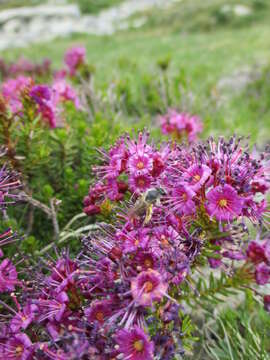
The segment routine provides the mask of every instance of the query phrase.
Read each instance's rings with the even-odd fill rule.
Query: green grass
[[[70,0],[70,3],[77,3],[79,6],[82,13],[97,13],[102,10],[109,7],[114,6],[122,2],[124,0]]]
[[[238,0],[237,2],[234,0],[206,0],[202,1],[192,0],[178,0],[181,1],[161,11],[158,8],[153,10],[145,11],[144,14],[138,14],[134,16],[146,15],[149,17],[145,27],[152,28],[162,27],[171,31],[185,32],[214,31],[227,27],[237,28],[249,26],[258,22],[268,22],[270,13],[269,4],[267,0]],[[243,6],[249,10],[248,14],[239,17],[235,11],[235,6],[239,6]]]
[[[176,71],[180,68],[184,69],[190,81],[191,88],[197,96],[203,95],[210,97],[211,90],[215,89],[217,81],[222,77],[230,74],[246,65],[253,65],[260,61],[266,62],[270,57],[270,28],[264,24],[256,27],[235,30],[226,30],[215,33],[190,34],[183,36],[176,34],[164,34],[161,38],[159,33],[144,33],[140,32],[118,35],[112,38],[106,37],[99,38],[95,37],[78,36],[70,40],[58,40],[52,43],[36,45],[23,51],[24,56],[37,60],[42,57],[49,56],[53,58],[56,64],[60,65],[63,52],[66,48],[76,43],[84,44],[87,48],[89,60],[96,66],[96,76],[98,83],[102,83],[123,77],[127,72],[136,83],[136,73],[130,74],[130,68],[134,62],[138,72],[151,72],[159,59],[167,55],[171,55],[171,72]],[[221,118],[217,123],[213,120],[213,133],[232,132],[250,134],[255,138],[265,136],[264,129],[270,130],[270,121],[264,123],[262,127],[258,127],[256,114],[246,108],[248,98],[240,96],[237,103],[233,102],[223,109]],[[15,58],[22,54],[22,50],[12,50],[5,53],[8,58]]]
[[[0,1],[0,11],[3,10],[12,8],[17,7],[29,6],[33,6],[42,4],[42,0],[3,0],[5,1]]]

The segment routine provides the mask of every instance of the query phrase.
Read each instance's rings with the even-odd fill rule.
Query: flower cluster
[[[76,108],[80,109],[81,107],[79,99],[74,89],[64,80],[57,80],[51,86],[43,85],[36,85],[31,88],[29,93],[29,97],[33,100],[37,108],[37,112],[41,115],[43,120],[47,121],[50,127],[53,128],[60,125],[62,121],[61,112],[62,114],[62,106],[65,102],[69,101],[73,102]]]
[[[167,114],[160,117],[160,121],[161,127],[162,132],[167,135],[171,135],[174,140],[181,140],[187,139],[190,143],[197,140],[197,135],[202,132],[203,126],[201,120],[198,116],[191,115],[184,112],[180,113],[173,109],[170,109]]]
[[[0,280],[0,293],[6,292],[10,292],[15,290],[15,286],[19,284],[18,275],[15,267],[10,259],[6,258],[2,259],[4,254],[2,249],[4,245],[10,244],[18,240],[17,236],[13,233],[11,229],[7,229],[4,233],[0,234],[0,260]],[[17,179],[17,175],[9,170],[5,167],[0,168],[0,205],[2,212],[5,211],[6,207],[11,204],[14,204],[16,200],[16,196],[13,191],[20,187],[20,183]]]
[[[131,140],[128,136],[119,140],[107,153],[103,151],[104,164],[95,168],[98,180],[95,185],[90,187],[88,196],[84,200],[84,209],[87,214],[99,213],[103,202],[107,200],[116,201],[122,200],[125,192],[129,191],[135,197],[154,187],[162,187],[166,194],[163,206],[167,214],[180,217],[185,222],[190,223],[190,219],[196,219],[203,214],[207,216],[210,221],[219,223],[222,228],[236,220],[243,221],[246,217],[253,223],[259,223],[263,221],[263,216],[268,214],[266,199],[266,194],[270,187],[269,180],[269,163],[266,159],[267,154],[262,154],[259,158],[249,153],[239,139],[233,137],[227,142],[221,137],[217,143],[212,138],[202,144],[194,145],[191,149],[176,145],[164,144],[159,148],[147,142],[148,135],[146,132],[140,134],[137,141]]]
[[[66,52],[64,60],[68,70],[70,76],[74,76],[79,68],[84,64],[85,64],[86,52],[85,48],[80,46],[76,46],[74,47],[73,47]]]
[[[40,259],[31,266],[31,278],[28,270],[19,274],[27,281],[20,281],[12,264],[5,263],[3,275],[0,279],[0,290],[9,294],[9,301],[1,301],[3,320],[0,324],[0,352],[7,358],[22,360],[27,359],[89,359],[93,360],[126,359],[134,360],[173,359],[184,354],[183,342],[186,335],[182,331],[184,308],[180,301],[193,297],[193,275],[201,264],[209,262],[211,266],[230,271],[230,276],[241,273],[242,279],[263,284],[269,281],[269,240],[248,242],[246,222],[259,226],[267,222],[266,194],[269,189],[269,154],[250,154],[247,147],[238,139],[234,137],[226,141],[222,138],[216,142],[212,139],[189,148],[168,143],[158,147],[149,142],[149,133],[140,133],[136,141],[127,136],[123,137],[108,152],[100,151],[105,162],[94,169],[98,179],[85,200],[85,211],[91,214],[101,212],[106,201],[118,202],[118,207],[113,210],[115,223],[101,225],[82,240],[82,249],[77,257],[72,258],[67,250],[60,253],[56,250],[56,256]],[[250,278],[249,266],[255,263],[255,279]],[[269,295],[264,295],[264,309],[269,310]],[[15,288],[21,287],[23,291],[15,293]],[[6,281],[6,273],[11,282]]]
[[[13,113],[17,113],[21,111],[22,111],[23,107],[22,100],[22,95],[26,89],[32,86],[33,82],[31,78],[21,75],[14,79],[9,79],[7,80],[3,83],[1,88],[2,96],[5,101],[7,105]]]
[[[264,284],[270,283],[270,237],[260,240],[258,235],[257,240],[250,242],[247,251],[247,256],[250,261],[254,264],[255,268],[255,277],[257,284],[262,285],[266,285]]]
[[[103,240],[98,236],[84,239],[85,250],[80,258],[72,260],[67,252],[59,255],[56,260],[44,260],[36,266],[31,278],[23,284],[16,284],[23,287],[23,291],[19,299],[14,293],[9,294],[11,305],[1,300],[5,320],[0,325],[0,343],[2,354],[19,359],[95,359],[129,358],[135,360],[152,359],[157,355],[170,359],[177,353],[183,352],[178,331],[181,327],[181,320],[179,316],[180,305],[168,295],[167,273],[161,271],[161,261],[152,253],[130,251],[123,257],[116,246],[117,237],[106,228],[107,238]],[[153,323],[152,316],[165,325],[151,337],[145,330]],[[171,263],[168,253],[162,262]],[[132,260],[131,253],[136,254],[136,258]],[[182,278],[186,276],[182,267]],[[176,345],[174,340],[175,337],[179,338]],[[178,261],[184,257],[179,254]],[[5,291],[15,290],[6,288]],[[174,283],[180,283],[179,279]]]
[[[7,108],[16,116],[24,113],[25,109],[25,102],[30,103],[31,108],[35,110],[36,115],[40,114],[42,118],[52,129],[62,123],[63,118],[62,114],[63,110],[63,105],[67,102],[73,102],[76,108],[80,110],[81,106],[80,101],[76,92],[70,84],[64,79],[56,79],[51,85],[45,84],[36,84],[33,78],[21,75],[16,78],[6,80],[2,85],[0,95],[3,99]]]
[[[20,75],[26,75],[34,78],[38,77],[49,77],[51,74],[51,61],[48,59],[44,59],[41,64],[37,64],[33,63],[27,59],[21,57],[19,60],[13,63],[7,63],[4,59],[0,59],[0,77],[3,79],[18,77]]]

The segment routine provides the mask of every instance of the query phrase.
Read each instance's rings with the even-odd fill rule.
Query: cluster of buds
[[[186,140],[191,143],[197,140],[197,135],[203,131],[203,125],[200,118],[197,116],[191,115],[184,112],[180,113],[173,109],[170,109],[166,114],[160,117],[160,122],[162,133],[166,135],[170,135],[174,141],[182,141]]]

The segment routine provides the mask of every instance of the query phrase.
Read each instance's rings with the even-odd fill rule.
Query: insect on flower
[[[154,188],[150,188],[139,197],[132,208],[129,210],[128,215],[130,218],[134,218],[142,216],[145,216],[143,224],[145,225],[149,223],[152,217],[154,206],[159,206],[160,204],[161,197],[166,195],[166,191],[162,188],[161,187],[158,187]]]

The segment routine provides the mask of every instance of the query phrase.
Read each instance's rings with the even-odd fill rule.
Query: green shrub
[[[102,10],[102,9],[110,7],[118,4],[122,2],[124,0],[77,0],[76,3],[78,3],[79,6],[82,13],[96,13]]]

